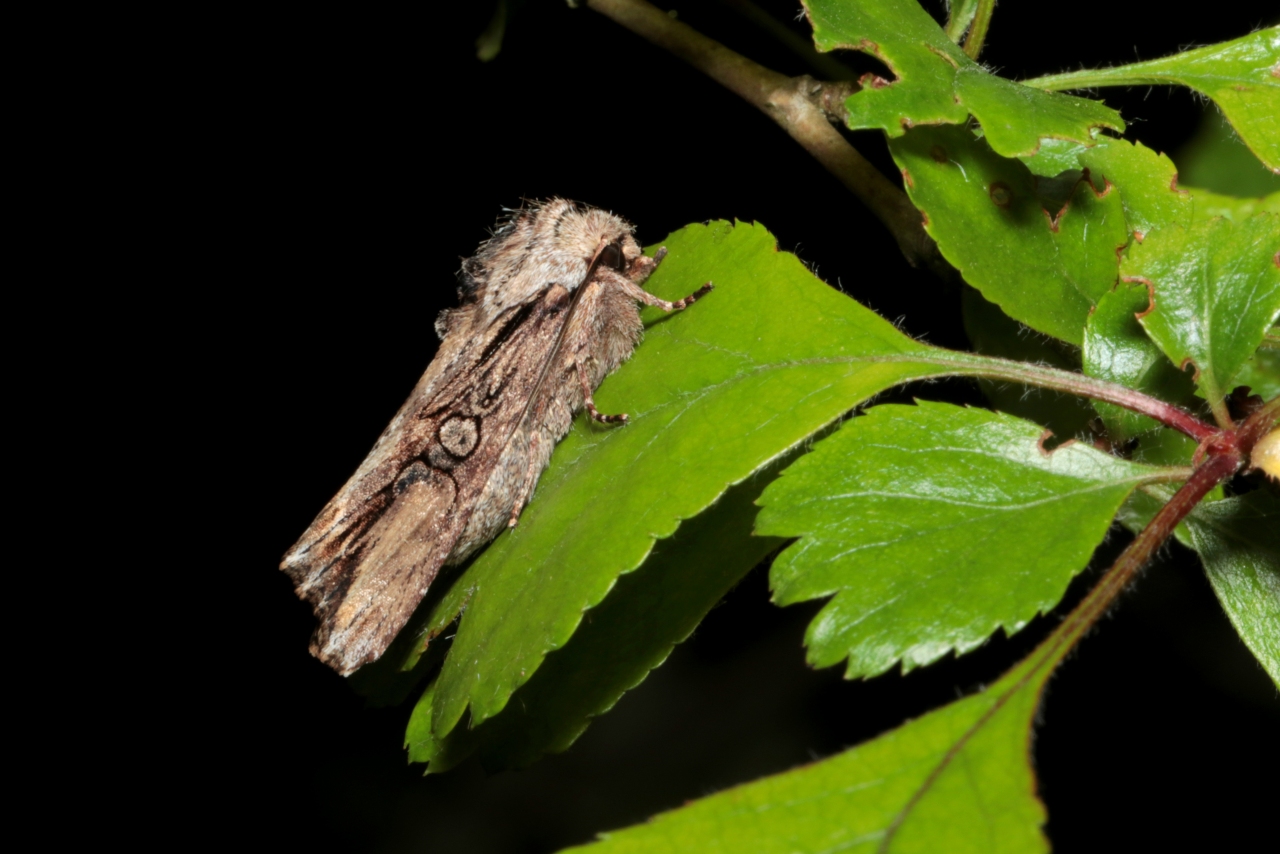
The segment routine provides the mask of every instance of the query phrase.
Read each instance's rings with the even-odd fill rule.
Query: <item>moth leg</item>
[[[659,248],[652,258],[642,255],[632,261],[626,275],[634,281],[643,282],[659,265],[668,253],[665,246]]]
[[[626,294],[634,299],[647,305],[659,307],[668,312],[682,310],[692,304],[712,290],[714,286],[709,282],[690,295],[673,302],[662,299],[646,291],[638,284],[629,278],[608,269],[598,271],[597,275],[602,279],[622,289]]]
[[[592,389],[582,361],[578,360],[576,364],[577,373],[581,384],[584,397],[584,405],[593,420],[599,423],[626,423],[630,417],[624,413],[605,415],[599,412],[594,402]]]

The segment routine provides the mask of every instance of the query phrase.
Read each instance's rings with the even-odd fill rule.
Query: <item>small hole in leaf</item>
[[[1008,208],[1012,201],[1013,195],[1011,188],[1006,184],[1002,182],[993,182],[989,187],[989,195],[994,204],[1003,208]]]

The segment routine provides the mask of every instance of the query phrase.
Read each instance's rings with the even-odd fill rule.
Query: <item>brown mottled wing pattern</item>
[[[526,304],[514,306],[480,330],[451,328],[436,359],[362,465],[285,557],[282,566],[321,621],[312,642],[312,653],[345,675],[378,658],[407,622],[440,569],[454,553],[475,548],[459,543],[480,496],[493,491],[501,458],[546,367],[545,357],[554,351],[572,304],[564,289],[554,285]],[[468,317],[457,317],[454,323],[466,327]]]

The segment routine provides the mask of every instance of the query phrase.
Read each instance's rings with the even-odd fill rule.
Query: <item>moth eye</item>
[[[622,251],[619,245],[615,243],[611,243],[602,250],[600,256],[600,263],[615,270],[622,271],[624,264],[624,260]]]

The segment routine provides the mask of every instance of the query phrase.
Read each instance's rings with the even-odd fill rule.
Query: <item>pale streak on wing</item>
[[[320,659],[339,666],[344,674],[380,656],[390,641],[411,616],[452,547],[466,518],[450,511],[455,505],[457,491],[452,478],[423,466],[425,479],[411,483],[371,527],[367,536],[368,546],[350,572],[351,580],[328,619],[322,623],[313,642],[313,653]]]

